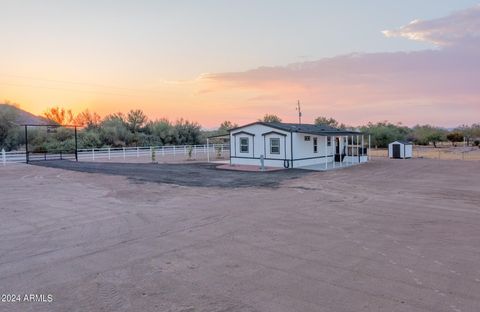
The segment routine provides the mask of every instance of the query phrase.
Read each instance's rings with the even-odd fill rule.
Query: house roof
[[[288,123],[271,123],[263,122],[259,121],[229,130],[230,132],[252,125],[259,124],[276,129],[281,130],[288,132],[293,132],[310,134],[327,135],[339,135],[362,134],[358,131],[353,131],[340,129],[336,128],[326,125],[304,124]]]

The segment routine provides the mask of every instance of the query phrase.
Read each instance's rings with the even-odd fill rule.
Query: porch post
[[[359,146],[359,135],[356,135],[356,152],[357,156],[356,154],[359,163],[360,163],[360,159]]]
[[[327,140],[328,142],[327,136],[324,136],[325,140],[324,147],[325,145],[325,169],[329,168],[328,167],[327,161],[328,159],[328,150],[327,152],[328,147]]]
[[[352,139],[351,148],[351,154],[350,161],[350,165],[353,165],[353,159],[354,153],[353,149],[354,145],[354,137],[355,136],[351,135],[351,141]]]
[[[363,157],[364,155],[364,135],[362,134],[361,148],[362,148],[361,156]]]
[[[346,139],[346,154],[347,160],[346,165],[348,166],[350,161],[348,157],[349,157],[349,151],[348,153],[349,145],[349,137],[347,134]]]
[[[336,147],[336,136],[332,136],[331,139],[333,143],[333,169],[335,169],[335,163]]]
[[[344,137],[345,141],[344,139],[345,143],[345,156],[347,159],[347,167],[348,165],[349,160],[348,157],[348,136],[346,136]]]
[[[368,140],[368,148],[367,152],[368,160],[372,159],[370,157],[371,141],[371,136],[369,133]]]

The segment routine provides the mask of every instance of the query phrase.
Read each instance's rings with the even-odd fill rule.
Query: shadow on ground
[[[31,162],[32,165],[63,169],[82,172],[107,174],[124,176],[137,182],[150,182],[165,183],[186,186],[213,187],[231,188],[240,187],[278,187],[281,182],[288,179],[295,179],[312,173],[310,171],[293,169],[270,172],[243,172],[215,169],[218,164],[204,163],[178,164],[129,163],[82,162],[77,162],[65,160],[61,161],[45,161]]]

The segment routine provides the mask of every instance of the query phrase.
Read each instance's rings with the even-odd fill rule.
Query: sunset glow
[[[28,5],[14,1],[1,1],[1,42],[10,44],[0,50],[0,99],[8,100],[35,114],[42,114],[48,107],[59,106],[78,112],[89,109],[101,115],[140,108],[152,119],[164,117],[171,119],[182,118],[197,121],[207,128],[217,127],[224,119],[241,124],[255,120],[267,113],[275,113],[288,122],[296,120],[295,103],[300,99],[306,121],[311,122],[317,116],[330,116],[348,124],[356,125],[372,121],[387,120],[407,124],[430,123],[448,127],[477,122],[480,111],[480,64],[477,57],[480,47],[480,6],[467,0],[438,5],[438,1],[426,1],[415,11],[406,2],[394,17],[390,6],[372,1],[358,13],[360,3],[348,8],[339,5],[331,7],[331,15],[343,14],[352,21],[335,20],[323,10],[329,3],[306,1],[295,7],[268,1],[263,4],[215,4],[210,11],[193,2],[180,4],[168,2],[145,1],[141,4],[119,2],[113,9],[107,3],[87,2],[31,1]],[[378,8],[384,10],[389,17],[365,23]]]

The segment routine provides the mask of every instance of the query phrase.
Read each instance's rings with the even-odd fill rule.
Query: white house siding
[[[260,156],[264,155],[264,162],[265,166],[278,167],[283,167],[285,159],[291,160],[290,149],[290,132],[283,131],[260,124],[253,124],[231,132],[230,134],[231,144],[231,164],[260,165]],[[270,154],[270,138],[280,138],[280,154]],[[249,153],[240,153],[240,137],[249,137]],[[274,133],[263,136],[261,135],[273,131],[286,135],[284,136]],[[253,137],[241,132],[247,132],[255,135]]]
[[[298,167],[316,164],[323,164],[326,162],[333,162],[335,153],[335,136],[330,136],[332,141],[331,145],[326,148],[327,136],[299,133],[295,132],[291,133],[287,131],[277,129],[261,124],[253,124],[235,130],[230,133],[231,145],[231,164],[260,165],[260,156],[264,155],[264,162],[265,166],[278,167],[283,167],[286,159],[291,168],[292,166],[291,144],[293,140],[293,168]],[[270,154],[270,138],[278,138],[280,141],[280,154]],[[248,153],[240,153],[240,137],[248,138],[249,142],[249,149]],[[340,146],[339,151],[343,154],[345,143],[344,136],[338,136]],[[314,153],[313,144],[315,138],[317,138],[317,153]],[[310,141],[305,141],[305,136],[310,136]]]
[[[335,153],[333,145],[326,148],[327,136],[322,136],[309,134],[299,133],[293,133],[294,161],[294,167],[306,166],[316,164],[321,164],[326,162],[332,162],[334,159],[334,153]],[[318,139],[317,140],[317,153],[314,152],[314,138]],[[305,136],[310,136],[310,141],[305,141]]]

